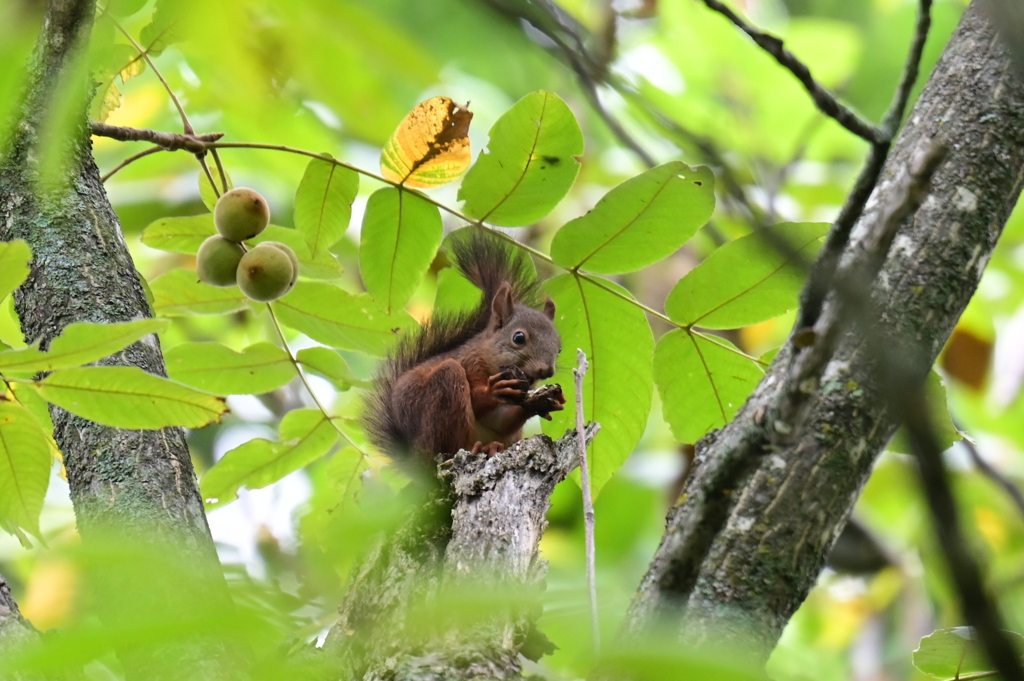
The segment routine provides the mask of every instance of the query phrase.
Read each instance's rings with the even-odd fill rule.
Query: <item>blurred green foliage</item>
[[[375,171],[382,144],[414,104],[436,94],[471,103],[473,156],[486,147],[491,126],[524,95],[541,90],[559,94],[580,123],[585,149],[576,183],[554,211],[518,235],[546,252],[558,228],[592,208],[613,187],[647,168],[604,123],[548,39],[480,0],[309,0],[305,2],[177,0],[172,17],[154,17],[154,2],[120,1],[111,8],[130,35],[178,37],[152,56],[198,132],[225,131],[224,141],[260,142],[321,152]],[[403,519],[402,475],[346,446],[257,493],[242,489],[239,500],[210,513],[237,607],[232,615],[191,599],[181,603],[187,619],[100,626],[94,606],[121,572],[97,581],[95,565],[135,567],[185,568],[162,556],[126,555],[124,546],[79,547],[65,485],[54,472],[40,524],[49,547],[24,550],[11,537],[0,538],[0,565],[27,615],[43,630],[54,628],[64,662],[88,662],[88,678],[122,678],[114,648],[203,633],[265,652],[298,649],[330,625],[353,565],[378,535]],[[692,166],[711,161],[668,121],[712,142],[769,222],[826,222],[835,216],[867,147],[817,111],[797,82],[725,20],[695,1],[618,2],[610,73],[637,91],[631,98],[601,87],[602,104],[659,163],[681,160]],[[828,571],[789,625],[767,671],[778,681],[924,678],[910,663],[919,639],[938,627],[962,625],[918,488],[913,462],[902,454],[884,454],[855,511],[895,561],[871,575]],[[197,298],[186,273],[211,222],[183,217],[205,213],[197,162],[185,153],[159,152],[129,165],[105,183],[140,271],[152,287],[156,310],[173,321],[160,340],[171,358],[199,342],[216,342],[238,353],[275,337],[271,322],[230,289],[217,290],[218,299]],[[1024,400],[1020,397],[1024,324],[1024,212],[1014,215],[941,364],[954,421],[977,441],[982,455],[1011,482],[1024,482]],[[623,406],[609,404],[606,428],[637,444],[627,462],[597,473],[608,480],[596,502],[598,575],[602,632],[609,642],[655,547],[687,456],[664,419],[657,392],[649,413],[623,392]],[[820,80],[860,112],[876,121],[887,107],[909,44],[916,3],[909,0],[750,0],[736,5],[758,24],[780,35]],[[542,664],[571,678],[591,672],[579,488],[569,481],[557,488],[541,550],[551,565],[540,628],[561,648]],[[989,581],[1013,629],[1024,630],[1024,519],[1002,489],[980,474],[960,445],[948,453],[968,539],[989,565]],[[121,96],[107,123],[180,131],[179,116],[149,67],[127,71],[125,38],[101,15],[94,31],[93,58]],[[200,473],[245,440],[268,450],[285,414],[315,405],[293,381],[257,398],[230,397],[231,414],[220,424],[191,432],[189,442]],[[642,303],[660,311],[671,288],[718,245],[750,233],[750,218],[724,192],[718,176],[718,201],[710,223],[670,257],[615,279]],[[357,387],[373,373],[375,348],[363,336],[339,338],[339,327],[309,321],[317,282],[302,281],[289,300],[292,347],[313,350],[311,339],[344,348],[339,352],[316,348],[305,366],[341,385]],[[258,188],[270,201],[278,239],[303,246],[291,217],[308,158],[264,150],[227,148],[220,153],[234,184]],[[0,5],[0,120],[8,130],[43,7],[37,2],[10,0]],[[370,196],[385,185],[362,177],[347,234],[330,249],[338,267],[299,252],[305,275],[335,281],[352,294],[334,312],[371,309],[360,278],[359,229]],[[425,318],[434,303],[455,307],[473,295],[446,269],[443,252],[426,269],[404,309],[415,319]],[[745,674],[671,657],[662,646],[660,656],[632,650],[609,659],[655,678],[679,678],[680,670],[717,678],[747,678]],[[783,341],[793,318],[781,317],[726,332],[721,343],[758,357]],[[367,445],[356,423],[359,393],[313,381],[313,387],[332,403],[339,427],[361,448]],[[964,2],[936,1],[922,83],[956,23]],[[565,0],[558,4],[594,36],[608,35],[603,0]],[[103,173],[145,146],[96,138],[93,151]],[[9,296],[0,306],[0,344],[23,347]],[[454,185],[429,194],[450,207],[458,204]],[[46,413],[31,390],[16,390],[31,412]],[[622,329],[644,321],[637,307],[615,320]],[[256,662],[273,679],[277,656],[267,653]],[[655,342],[671,328],[653,319]],[[636,354],[636,343],[609,351]],[[443,213],[446,231],[460,225]],[[559,272],[540,262],[542,277]]]

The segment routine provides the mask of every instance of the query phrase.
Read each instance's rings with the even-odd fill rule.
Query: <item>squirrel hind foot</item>
[[[492,457],[498,453],[503,452],[505,448],[504,443],[493,441],[485,445],[482,441],[477,441],[472,448],[471,453],[475,455],[484,452],[488,457]]]

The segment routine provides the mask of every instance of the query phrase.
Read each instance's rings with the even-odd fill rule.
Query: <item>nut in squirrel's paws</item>
[[[523,406],[533,411],[539,416],[547,420],[551,420],[550,412],[563,410],[566,401],[559,383],[550,385],[545,385],[528,392],[527,397]]]
[[[531,382],[525,372],[519,367],[513,365],[501,366],[499,373],[489,377],[488,382],[491,394],[505,401],[516,404],[523,404],[527,397]]]

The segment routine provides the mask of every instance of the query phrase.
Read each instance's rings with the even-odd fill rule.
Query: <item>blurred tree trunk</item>
[[[71,322],[122,322],[153,316],[93,158],[86,109],[91,91],[85,59],[96,6],[95,0],[50,0],[31,63],[18,117],[0,162],[0,240],[24,239],[34,252],[29,278],[15,293],[15,304],[27,343],[39,341],[43,348]],[[178,580],[187,579],[207,603],[220,603],[227,612],[231,603],[213,544],[182,428],[168,428],[158,431],[121,430],[100,425],[52,407],[56,439],[63,453],[78,527],[86,543],[114,536],[131,547],[138,543],[166,549],[194,568],[192,576],[137,572],[135,585],[119,581],[105,585],[112,600],[108,619],[131,624],[133,614],[122,609],[126,593],[140,598],[132,606],[153,613],[168,612],[182,587]],[[222,646],[190,641],[188,645],[154,646],[150,653],[123,659],[130,678],[150,679],[200,677],[211,672],[230,679]],[[139,367],[151,373],[166,375],[159,343],[155,335],[134,344],[104,363]]]
[[[921,208],[903,222],[870,291],[880,323],[872,328],[848,326],[815,386],[797,383],[797,372],[812,348],[797,350],[788,342],[734,421],[699,443],[697,465],[669,519],[665,535],[627,616],[625,634],[636,636],[654,623],[669,624],[687,642],[737,637],[761,643],[755,657],[765,660],[788,621],[815,583],[832,543],[844,525],[878,456],[900,424],[865,343],[866,334],[881,334],[885,347],[909,350],[907,357],[923,354],[929,360],[915,370],[922,381],[972,296],[1003,227],[1018,198],[1024,174],[1024,85],[1012,67],[1008,53],[976,1],[967,9],[898,138],[876,188],[843,256],[846,262],[863,256],[881,226],[882,208],[916,155],[940,137],[950,151],[932,178],[932,187]],[[833,295],[814,330],[819,341],[836,319],[837,304]]]

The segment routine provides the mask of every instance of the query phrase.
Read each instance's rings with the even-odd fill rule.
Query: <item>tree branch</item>
[[[730,8],[717,0],[704,0],[705,5],[729,19],[732,23],[745,32],[755,43],[772,56],[798,79],[807,91],[818,108],[852,133],[873,144],[885,141],[886,137],[885,131],[863,119],[839,101],[813,78],[808,67],[785,48],[782,39],[759,30],[747,23]]]
[[[92,135],[112,138],[121,141],[149,141],[168,151],[183,149],[195,154],[205,154],[208,148],[206,143],[217,141],[223,137],[224,133],[208,133],[199,135],[162,132],[152,130],[120,126],[114,126],[93,121],[89,123]]]
[[[533,626],[540,609],[537,600],[547,568],[538,555],[538,544],[548,523],[545,518],[553,488],[579,464],[577,432],[571,431],[555,443],[542,434],[522,441],[492,457],[462,451],[438,468],[444,486],[432,492],[420,512],[379,545],[354,572],[338,623],[332,629],[324,645],[326,652],[342,661],[344,679],[433,678],[432,670],[445,669],[448,679],[521,679],[520,653],[534,660],[551,646]],[[597,424],[589,425],[585,436],[588,442],[597,434]]]

